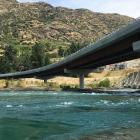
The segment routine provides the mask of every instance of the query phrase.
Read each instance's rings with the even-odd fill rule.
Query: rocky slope
[[[67,47],[71,41],[83,42],[95,42],[99,38],[119,28],[124,25],[128,24],[128,23],[132,18],[116,14],[108,14],[96,13],[89,10],[83,9],[78,9],[74,10],[61,7],[54,7],[46,3],[19,3],[14,0],[0,0],[0,20],[1,18],[0,27],[0,44],[3,45],[7,43],[23,44],[27,44],[29,45],[34,43],[40,40],[48,40],[54,43],[56,47],[61,46]]]
[[[140,71],[136,71],[136,72],[131,73],[126,76],[120,83],[118,87],[125,88],[136,88],[140,89]]]

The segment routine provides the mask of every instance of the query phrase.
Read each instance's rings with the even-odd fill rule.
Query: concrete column
[[[79,77],[79,81],[80,89],[84,89],[84,74],[80,74]]]
[[[47,79],[44,79],[44,83],[46,84],[47,83]]]

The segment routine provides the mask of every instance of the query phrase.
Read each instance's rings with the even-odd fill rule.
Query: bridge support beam
[[[79,81],[80,89],[84,89],[84,74],[80,74],[79,77]]]

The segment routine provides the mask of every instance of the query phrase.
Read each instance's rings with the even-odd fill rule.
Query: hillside
[[[0,69],[1,73],[11,72],[18,71],[26,70],[46,65],[63,59],[64,53],[67,55],[74,52],[87,44],[95,42],[98,39],[127,24],[133,19],[129,17],[116,14],[106,14],[93,12],[89,10],[85,9],[77,9],[75,10],[62,7],[54,7],[49,4],[45,3],[19,3],[15,0],[0,0],[0,20],[1,18],[0,27],[0,62],[1,64]],[[73,45],[72,43],[78,43]],[[40,44],[35,44],[38,42]],[[45,46],[45,50],[44,47],[39,46]]]
[[[122,26],[127,24],[131,19],[130,17],[118,15],[119,14],[107,14],[97,13],[84,9],[80,9],[74,10],[61,7],[54,7],[48,4],[44,3],[30,3],[20,4],[13,0],[0,0],[1,5],[2,9],[0,11],[0,17],[1,21],[0,26],[0,43],[6,42],[10,42],[12,38],[20,44],[32,44],[39,40],[48,40],[52,42],[55,42],[61,45],[67,46],[70,42],[75,41],[82,42],[80,41],[89,42],[93,42],[105,35],[117,29]]]

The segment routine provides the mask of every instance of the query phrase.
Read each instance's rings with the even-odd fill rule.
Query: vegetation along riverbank
[[[77,89],[79,88],[79,78],[77,77],[56,77],[54,78],[46,81],[42,80],[38,80],[33,78],[22,79],[16,80],[12,79],[6,80],[0,80],[0,84],[1,90],[7,90],[11,89],[16,90],[53,90],[58,91],[62,90],[81,91]],[[132,88],[139,89],[138,85],[140,85],[137,82],[137,87],[129,85],[132,83],[130,82],[127,86],[123,83],[125,82],[127,78],[129,81],[133,81],[132,80],[129,75],[133,75],[133,73],[138,73],[140,72],[136,69],[124,69],[126,70],[121,70],[105,71],[95,72],[90,74],[86,76],[85,81],[85,92],[93,92],[91,91],[99,92],[106,89],[113,89]],[[129,80],[128,78],[129,76]]]

